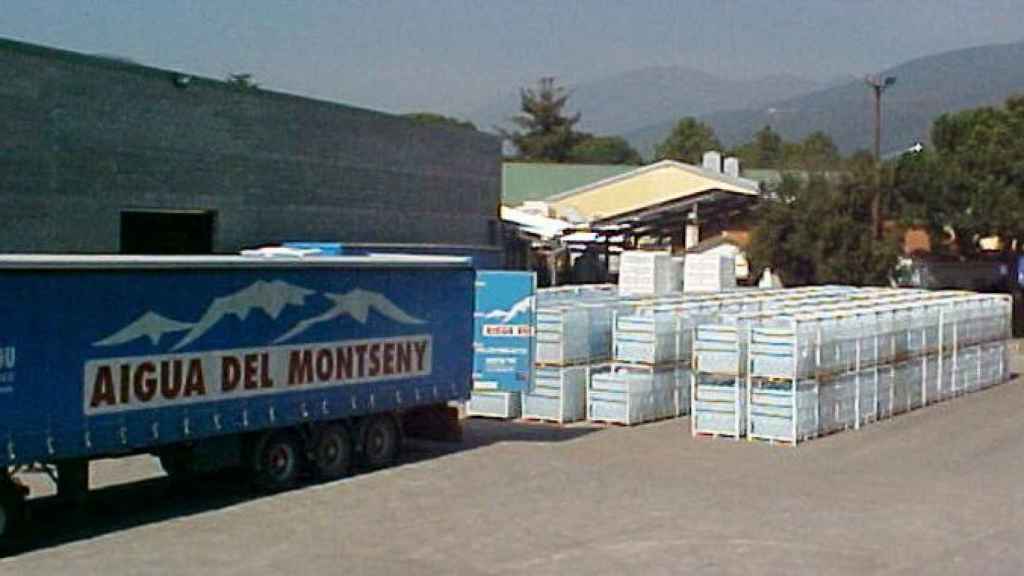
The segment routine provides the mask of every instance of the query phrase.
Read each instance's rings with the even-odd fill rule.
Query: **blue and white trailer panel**
[[[473,378],[477,390],[519,393],[530,389],[533,378],[536,276],[531,272],[481,270],[477,272],[474,321],[474,363]]]
[[[3,256],[0,260],[0,456],[8,464],[125,453],[194,439],[389,411],[468,398],[471,386],[474,273],[467,259],[446,257],[323,257],[304,259],[257,259],[241,257]]]

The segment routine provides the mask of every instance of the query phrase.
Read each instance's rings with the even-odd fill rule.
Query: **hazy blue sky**
[[[590,80],[625,70],[654,65],[682,64],[733,78],[784,72],[822,80],[867,73],[923,55],[972,45],[1024,41],[1024,0],[798,0],[728,1],[649,0],[645,2],[548,0],[538,1],[377,0],[372,2],[313,0],[287,1],[255,0],[5,0],[0,15],[0,36],[84,52],[114,54],[147,64],[219,78],[230,72],[251,72],[264,87],[386,110],[432,110],[460,114],[542,75],[555,75],[567,83]]]

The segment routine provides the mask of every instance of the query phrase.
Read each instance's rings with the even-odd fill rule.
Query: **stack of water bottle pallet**
[[[683,414],[689,411],[693,386],[691,365],[692,339],[697,326],[723,314],[758,308],[762,303],[805,293],[809,295],[852,290],[847,288],[833,287],[790,290],[739,290],[710,294],[683,294],[641,295],[617,294],[606,286],[584,286],[540,290],[537,295],[535,372],[532,389],[522,395],[522,416],[526,419],[567,423],[587,418],[594,421],[633,424]]]
[[[618,310],[628,309],[631,305],[628,299],[621,299],[605,288],[594,286],[569,290],[538,291],[535,332],[536,344],[534,378],[532,388],[522,394],[522,417],[526,419],[566,423],[584,420],[586,416],[587,383],[593,366],[606,364],[610,360],[612,315]]]
[[[735,290],[702,294],[621,295],[607,285],[540,290],[537,295],[535,376],[532,388],[522,395],[523,417],[563,423],[584,420],[632,424],[691,413],[691,433],[793,442],[860,425],[997,383],[1007,379],[1006,344],[1010,327],[1010,309],[1007,297],[969,293],[833,286],[764,290]]]
[[[587,406],[588,420],[630,425],[689,413],[693,388],[692,341],[697,326],[716,318],[733,302],[738,303],[769,298],[773,291],[746,290],[712,294],[668,294],[635,303],[633,312],[616,314],[614,319],[612,363],[592,371]]]
[[[1002,382],[1008,378],[1007,345],[1011,328],[1011,306],[1009,296],[950,291],[878,290],[869,292],[858,291],[836,301],[827,298],[802,301],[799,306],[781,306],[755,314],[742,314],[730,322],[747,342],[749,352],[738,380],[746,393],[742,433],[753,439],[792,443],[851,428]]]
[[[614,314],[612,364],[592,372],[587,403],[587,418],[592,421],[629,425],[677,416],[689,408],[679,394],[681,380],[689,388],[688,367],[689,348],[685,330],[681,330],[681,319],[671,304],[641,307],[631,312]]]
[[[684,414],[689,411],[691,336],[699,317],[697,309],[710,309],[708,302],[718,301],[722,295],[684,295],[680,292],[661,294],[617,294],[603,286],[584,286],[538,291],[536,336],[537,346],[534,384],[530,392],[523,394],[523,418],[569,423],[585,417],[594,421],[632,424]],[[581,397],[579,380],[585,378]],[[584,402],[581,409],[577,400],[582,397]],[[756,292],[748,290],[742,293],[750,295]]]
[[[747,404],[746,384],[747,342],[746,326],[752,319],[805,305],[809,302],[838,302],[858,292],[851,288],[838,286],[824,286],[784,290],[759,291],[754,293],[724,293],[702,303],[710,308],[701,316],[709,320],[703,320],[696,326],[693,338],[693,389],[691,393],[691,432],[695,435],[726,436],[736,438],[743,436],[746,426]]]

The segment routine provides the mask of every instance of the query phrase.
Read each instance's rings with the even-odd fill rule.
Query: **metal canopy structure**
[[[613,217],[596,220],[591,223],[591,230],[601,235],[621,235],[625,233],[635,238],[646,236],[669,236],[678,231],[686,222],[699,220],[703,224],[725,223],[734,218],[758,202],[758,197],[721,190],[709,190]]]

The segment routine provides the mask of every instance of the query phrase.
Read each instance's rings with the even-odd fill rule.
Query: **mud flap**
[[[457,407],[452,407],[445,404],[437,404],[412,409],[402,414],[402,425],[405,437],[445,442],[458,442],[462,440],[462,429]]]

